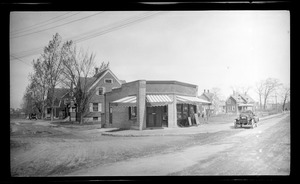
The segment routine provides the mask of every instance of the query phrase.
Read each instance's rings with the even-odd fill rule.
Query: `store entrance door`
[[[164,108],[160,106],[156,107],[147,107],[147,114],[146,127],[162,127],[163,119],[163,112]]]

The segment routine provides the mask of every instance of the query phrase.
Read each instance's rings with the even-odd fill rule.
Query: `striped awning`
[[[147,106],[163,106],[169,104],[173,102],[171,98],[167,95],[146,95],[146,102]],[[115,106],[126,107],[136,106],[136,96],[128,96],[111,102],[111,104]]]
[[[128,96],[114,101],[112,102],[110,103],[115,106],[126,107],[132,107],[136,106],[136,96]]]
[[[173,100],[167,95],[146,95],[146,98],[147,106],[164,106],[173,102]]]
[[[182,96],[176,95],[177,103],[192,104],[211,104],[211,102],[201,99],[197,97],[186,96]]]

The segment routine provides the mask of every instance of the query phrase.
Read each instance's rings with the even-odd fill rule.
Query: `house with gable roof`
[[[220,100],[213,92],[212,94],[209,90],[205,90],[204,88],[204,92],[198,97],[204,100],[208,101],[212,104],[208,105],[203,105],[203,108],[208,109],[206,110],[210,112],[210,114],[215,114],[224,113],[225,111],[225,102]]]
[[[70,116],[70,112],[68,104],[69,104],[71,97],[70,90],[66,88],[55,88],[54,91],[54,104],[53,111],[52,111],[54,119],[64,119],[69,116]],[[49,99],[45,105],[45,110],[44,115],[45,113],[45,118],[51,118],[51,107]]]
[[[85,122],[87,122],[91,121],[101,123],[101,121],[104,121],[105,117],[105,94],[108,92],[112,91],[112,89],[119,88],[123,85],[122,84],[127,82],[123,80],[119,80],[116,76],[109,68],[99,71],[99,69],[95,67],[95,75],[92,77],[85,79],[87,80],[86,85],[88,85],[87,89],[89,90],[93,90],[93,94],[88,103],[89,108],[87,113],[83,118]],[[79,80],[84,80],[84,78],[80,78]],[[80,83],[83,84],[83,82]]]
[[[238,113],[244,110],[255,110],[255,101],[247,94],[246,93],[242,94],[238,93],[234,91],[232,95],[230,95],[226,101],[226,113]]]

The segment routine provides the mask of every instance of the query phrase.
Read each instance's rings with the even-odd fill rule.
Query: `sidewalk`
[[[110,132],[109,130],[101,132],[102,135],[108,136],[129,137],[133,137],[154,136],[180,136],[197,134],[202,133],[211,133],[218,132],[220,131],[233,129],[233,121],[229,123],[222,123],[224,122],[209,124],[201,124],[198,126],[187,127],[181,128],[180,127],[176,128],[172,128],[152,129],[148,129],[140,131],[138,130],[114,130]],[[285,115],[282,113],[280,114],[276,114],[260,118],[260,122],[277,116]]]

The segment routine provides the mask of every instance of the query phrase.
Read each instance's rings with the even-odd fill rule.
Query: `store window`
[[[137,107],[129,107],[129,118],[130,120],[138,118],[137,117]]]

